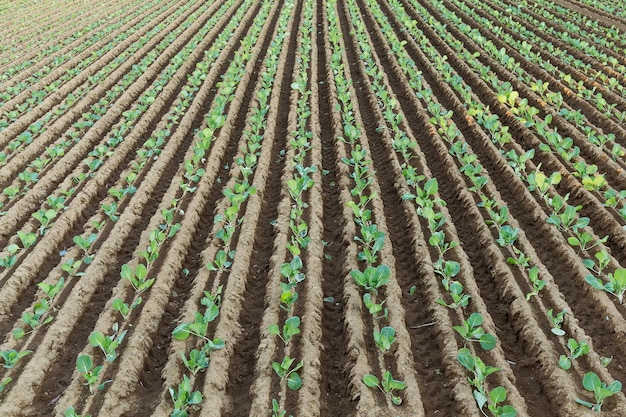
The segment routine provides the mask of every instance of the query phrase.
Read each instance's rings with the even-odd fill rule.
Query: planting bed
[[[626,415],[626,401],[620,381],[626,381],[626,307],[626,37],[626,3],[622,0],[295,0],[41,1],[0,1],[0,118],[0,382],[0,416],[542,416]]]

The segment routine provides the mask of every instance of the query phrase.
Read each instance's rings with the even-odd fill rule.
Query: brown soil
[[[604,249],[610,256],[607,272],[626,267],[626,218],[605,204],[604,191],[589,192],[573,174],[573,162],[538,148],[546,139],[517,120],[508,107],[498,101],[496,85],[486,83],[429,22],[438,21],[502,82],[507,82],[564,136],[571,137],[581,154],[574,160],[596,165],[614,191],[626,190],[626,162],[590,144],[585,132],[565,119],[517,75],[495,61],[437,9],[439,3],[519,62],[524,73],[563,95],[563,108],[580,109],[589,125],[626,147],[626,126],[605,114],[463,11],[452,1],[400,0],[401,10],[390,0],[286,0],[272,3],[255,39],[246,44],[265,2],[238,0],[211,3],[176,1],[145,4],[128,0],[127,22],[73,57],[60,58],[99,32],[97,28],[69,41],[71,34],[102,18],[105,25],[122,21],[120,16],[106,20],[120,5],[111,1],[100,2],[97,14],[83,13],[96,2],[83,0],[58,11],[52,1],[43,1],[37,9],[22,3],[1,12],[11,23],[40,12],[42,21],[0,28],[0,38],[13,37],[10,49],[0,51],[0,72],[24,64],[0,85],[0,93],[11,92],[0,108],[1,117],[22,108],[0,132],[0,145],[8,157],[0,162],[0,260],[10,259],[9,245],[18,245],[14,266],[0,268],[0,351],[33,351],[12,367],[0,367],[0,381],[11,378],[0,395],[0,416],[62,416],[70,405],[81,415],[169,416],[174,408],[171,396],[185,376],[204,399],[188,408],[189,416],[272,416],[273,400],[291,416],[481,416],[470,382],[457,356],[463,347],[499,371],[485,379],[489,390],[501,385],[520,416],[586,416],[588,412],[575,399],[593,399],[582,387],[582,377],[592,370],[605,382],[626,381],[626,353],[619,342],[626,334],[626,309],[613,295],[591,288],[584,261]],[[355,200],[353,167],[346,163],[357,147],[364,150],[375,174],[366,191],[377,195],[366,207],[385,240],[376,262],[389,266],[392,278],[374,296],[385,301],[386,314],[373,317],[363,303],[363,291],[349,273],[366,265],[358,256],[363,233],[347,203]],[[263,138],[249,182],[257,189],[241,204],[235,231],[226,249],[236,251],[231,267],[215,272],[206,267],[224,247],[220,235],[231,190],[241,181],[244,157],[271,47],[277,42],[281,18],[288,19],[265,115]],[[480,192],[509,209],[508,225],[519,231],[516,246],[538,270],[547,287],[527,300],[531,287],[526,270],[508,261],[518,254],[498,243],[499,233],[451,146],[430,120],[432,101],[449,110],[467,154],[474,155],[487,182]],[[608,235],[607,241],[584,253],[567,243],[573,234],[547,223],[552,209],[507,162],[506,152],[521,153],[536,150],[525,171],[561,172],[563,180],[549,191],[581,207],[577,214],[590,220],[585,230],[597,239]],[[418,190],[404,178],[407,166],[439,185],[433,210],[443,215],[446,240],[460,243],[443,256],[461,266],[456,278],[471,298],[467,308],[449,309],[436,302],[450,299],[435,268],[441,252],[430,243],[434,236],[416,201],[405,196]],[[309,244],[300,254],[306,279],[297,286],[298,298],[290,312],[281,303],[282,266],[293,257],[288,248],[293,239],[292,199],[286,183],[309,165],[315,185],[303,194]],[[207,339],[222,338],[226,345],[210,354],[208,369],[193,375],[180,358],[203,345],[201,339],[174,340],[172,330],[205,310],[200,299],[222,287],[220,315],[207,326]],[[125,318],[111,306],[115,297],[131,304],[136,295],[131,283],[121,277],[121,265],[146,265],[142,252],[151,244],[151,232],[165,228],[162,213],[174,205],[179,230],[158,247],[158,257],[148,264],[148,276],[156,282],[141,294],[142,302]],[[181,190],[197,143],[225,86],[224,75],[245,47],[242,78],[232,84],[232,98],[223,105],[226,120],[198,165],[204,170],[188,193]],[[587,74],[541,50],[538,55],[589,88],[596,88],[617,110],[626,110],[626,98],[591,75],[602,71],[624,82],[626,75],[547,34],[540,35],[593,68]],[[49,145],[61,143],[88,111],[115,87],[120,91],[105,113],[42,170],[29,189],[20,173],[35,170],[35,159],[46,157]],[[501,147],[468,111],[460,83],[511,132],[513,141]],[[143,112],[99,169],[79,181],[93,150],[110,141],[128,113],[139,109]],[[421,73],[420,86],[432,92],[432,97],[419,96],[381,26],[385,19]],[[497,338],[497,346],[488,352],[454,331],[472,313],[482,314],[484,330]],[[44,317],[55,319],[32,330],[22,320],[45,295],[41,284],[54,285],[62,276],[66,282]],[[400,129],[415,146],[409,159],[397,151],[376,82],[394,102]],[[363,384],[366,373],[380,377],[386,369],[406,384],[399,407],[381,391]],[[72,106],[48,119],[45,129],[13,154],[9,146],[33,124],[55,112],[74,90],[88,88]],[[593,35],[612,25],[626,31],[626,22],[574,0],[557,0],[558,4],[600,22]],[[114,322],[126,333],[111,362],[87,340],[94,330],[110,335]],[[89,79],[159,23],[164,25],[148,42],[94,86]],[[301,362],[302,387],[295,392],[271,367],[286,356]],[[305,115],[310,144],[301,166],[295,164],[294,132],[298,129],[302,99],[311,110]],[[166,73],[175,55],[189,45],[192,49],[144,110],[139,97]],[[102,388],[91,393],[76,365],[76,357],[87,354],[100,369]],[[586,340],[591,350],[565,370],[559,368],[559,355],[569,355],[567,340]],[[282,326],[291,314],[301,318],[300,332],[287,344],[269,332],[270,325]],[[64,206],[43,233],[33,213],[51,208],[49,196],[65,196]],[[94,257],[70,275],[62,264],[86,256],[73,237],[97,234],[87,251]],[[460,84],[449,84],[431,60],[426,43],[448,61]],[[162,146],[142,166],[137,150],[161,131],[168,131]],[[110,42],[114,45],[74,77],[57,84],[66,72]],[[626,399],[621,391],[604,402],[603,415],[624,416]],[[397,338],[388,352],[378,349],[372,334],[391,325]],[[350,114],[342,114],[337,80],[349,78]],[[225,27],[239,12],[243,18],[207,66]],[[353,144],[342,140],[344,119],[352,117],[361,135]],[[156,53],[154,48],[196,11],[192,24]],[[554,335],[548,312],[566,311],[562,337]],[[336,14],[342,50],[333,53],[329,13]],[[312,10],[311,51],[302,49],[306,10]],[[121,88],[133,66],[151,55],[150,67]],[[381,76],[373,78],[361,56],[367,44]],[[422,46],[403,25],[407,15],[426,36]],[[139,166],[133,190],[118,199],[108,190],[128,187],[128,177]],[[514,1],[484,0],[488,6],[504,14]],[[35,59],[55,43],[44,35],[52,27],[62,47]],[[34,92],[50,89],[43,102],[24,108]],[[559,25],[539,15],[533,1],[528,13],[558,31]],[[17,232],[34,232],[35,243],[26,249]],[[113,222],[103,210],[116,201],[118,220]],[[307,74],[306,90],[295,85],[300,69]],[[197,42],[192,40],[211,18],[216,21]],[[526,28],[541,33],[531,22],[511,17]],[[479,16],[497,22],[484,8],[475,9]],[[15,340],[11,333],[22,327],[29,333]],[[502,29],[517,40],[524,40],[512,27]],[[9,198],[9,186],[20,186],[20,195]],[[201,84],[191,87],[192,78],[202,73]],[[134,27],[148,15],[153,17],[145,26]],[[601,366],[602,357],[613,357],[608,367]],[[33,76],[48,65],[45,77]],[[357,33],[361,20],[366,33]]]

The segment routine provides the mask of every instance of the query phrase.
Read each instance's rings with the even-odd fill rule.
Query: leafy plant
[[[17,232],[18,237],[20,240],[22,244],[23,248],[27,249],[34,245],[36,241],[37,237],[35,233],[21,231],[21,230]]]
[[[114,323],[112,327],[113,333],[114,334],[105,336],[104,334],[98,331],[94,331],[89,335],[88,339],[91,345],[97,348],[100,348],[105,355],[107,361],[111,362],[115,360],[117,356],[116,349],[122,342],[127,332],[127,330],[122,331],[118,336],[119,327],[117,323]]]
[[[364,272],[358,270],[354,270],[350,272],[356,283],[364,288],[377,294],[377,289],[388,283],[390,276],[390,270],[388,266],[384,265],[380,265],[377,267],[367,267]]]
[[[12,380],[12,378],[11,377],[7,377],[0,380],[0,393],[2,393],[6,387]]]
[[[539,291],[541,291],[544,287],[545,289],[546,281],[539,278],[539,268],[536,266],[532,266],[528,271],[528,276],[533,288],[533,290],[526,294],[526,300],[528,300],[534,295],[538,295]]]
[[[170,416],[173,417],[187,417],[189,408],[201,403],[202,401],[202,396],[201,392],[197,390],[192,392],[192,387],[190,379],[187,375],[183,375],[183,379],[176,390],[172,388],[169,388],[169,392],[174,404],[174,409]]]
[[[76,361],[76,368],[78,372],[82,374],[86,381],[84,385],[88,385],[91,393],[93,394],[96,390],[103,390],[106,384],[112,382],[111,380],[106,381],[100,384],[97,384],[100,377],[100,373],[102,369],[102,366],[94,366],[92,358],[88,355],[80,355]]]
[[[273,399],[272,400],[272,417],[286,417],[287,412],[283,409],[280,406],[280,405],[277,400]],[[293,417],[291,414],[289,417]]]
[[[497,344],[495,337],[492,335],[487,333],[480,327],[483,322],[483,316],[479,313],[472,313],[467,320],[463,320],[462,326],[453,326],[453,329],[459,333],[466,341],[478,341],[483,349],[488,350],[492,350]]]
[[[146,266],[142,264],[138,264],[134,271],[128,264],[123,264],[120,275],[124,279],[129,280],[136,292],[140,293],[150,288],[155,280],[154,278],[150,279],[146,279],[147,275],[147,270]]]
[[[279,326],[275,324],[271,324],[269,327],[269,333],[273,335],[277,335],[285,344],[288,344],[290,339],[294,336],[300,333],[300,318],[297,316],[292,316],[287,319],[284,324],[281,333]]]
[[[620,381],[614,381],[608,385],[600,380],[600,378],[593,372],[588,372],[583,377],[583,387],[588,391],[594,394],[595,403],[590,402],[576,397],[576,402],[597,412],[601,411],[601,408],[605,399],[621,391],[622,385]]]
[[[189,352],[189,358],[187,358],[184,352],[180,352],[181,359],[189,371],[195,374],[208,368],[209,364],[209,360],[205,349],[194,349]]]
[[[220,286],[215,296],[207,291],[201,301],[206,308],[204,315],[197,310],[194,314],[194,321],[190,323],[180,323],[172,332],[173,337],[178,340],[185,340],[191,335],[201,338],[211,350],[219,349],[224,346],[224,341],[218,338],[210,339],[207,335],[208,329],[208,325],[218,317],[219,313],[219,307],[221,300],[220,296],[222,288]]]
[[[124,320],[127,320],[131,313],[133,309],[140,305],[142,301],[142,297],[137,297],[130,306],[122,300],[117,298],[112,301],[112,305],[113,309],[119,312],[122,316]]]
[[[565,335],[565,331],[561,330],[561,326],[564,321],[564,317],[567,312],[568,311],[564,310],[554,315],[553,309],[548,309],[548,317],[551,323],[552,328],[551,329],[552,333],[558,336],[562,336]]]
[[[495,416],[504,417],[513,417],[517,416],[517,412],[513,406],[509,405],[505,405],[501,406],[500,403],[505,401],[507,397],[507,393],[505,387],[499,386],[489,392],[489,400],[488,408],[491,413]],[[482,408],[479,403],[479,407]]]
[[[37,286],[47,295],[48,301],[52,301],[55,296],[63,289],[64,285],[64,278],[60,277],[56,284],[48,284],[44,282],[37,283]]]
[[[485,389],[485,381],[487,376],[500,370],[499,368],[489,366],[484,364],[484,362],[477,356],[473,356],[468,348],[460,348],[457,357],[458,362],[473,374],[473,376],[467,379],[471,385],[475,387],[474,396],[477,396],[476,392],[481,393],[484,397]]]
[[[52,315],[44,318],[50,307],[48,299],[41,299],[33,305],[33,312],[24,311],[21,316],[22,321],[31,328],[31,332],[40,326],[50,323],[53,319]],[[24,337],[28,333],[21,328],[15,328],[12,333],[15,340],[18,340]]]
[[[609,281],[605,283],[600,279],[592,275],[587,275],[585,279],[592,287],[606,292],[616,296],[621,304],[623,303],[624,295],[626,291],[626,268],[618,268],[612,273],[607,274]]]
[[[406,384],[402,381],[393,379],[391,372],[387,370],[383,375],[382,381],[378,379],[375,375],[367,374],[363,376],[363,381],[365,385],[371,388],[378,388],[386,395],[390,396],[392,403],[399,406],[402,402],[402,398],[399,396],[394,394],[394,390],[403,390],[406,388]]]
[[[287,385],[290,389],[294,390],[298,390],[302,386],[302,382],[300,377],[297,371],[304,365],[302,360],[299,362],[292,368],[295,359],[285,356],[282,362],[272,362],[272,368],[281,379],[282,380],[287,380]]]
[[[78,414],[73,406],[69,406],[65,411],[64,413],[64,417],[91,417],[91,415],[88,415],[82,416]]]
[[[373,335],[375,342],[378,347],[383,353],[390,349],[392,344],[396,341],[395,333],[395,329],[390,326],[384,326],[380,331],[374,330]]]
[[[569,338],[567,344],[570,354],[569,356],[563,355],[559,356],[559,365],[562,369],[567,370],[571,369],[572,361],[580,357],[589,353],[589,347],[586,341],[582,340],[579,342],[572,338]]]
[[[15,367],[20,359],[32,353],[33,352],[29,350],[21,351],[21,352],[14,350],[0,350],[0,359],[2,360],[2,364],[3,368],[9,369]]]
[[[376,303],[371,293],[365,293],[363,296],[363,300],[365,307],[369,310],[370,314],[374,316],[383,310],[383,306],[386,301],[386,299],[379,303]],[[386,307],[384,310],[384,317],[387,317],[388,312]]]

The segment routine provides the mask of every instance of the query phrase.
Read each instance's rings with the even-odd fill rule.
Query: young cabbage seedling
[[[290,389],[294,390],[298,390],[302,385],[302,380],[297,372],[303,365],[303,361],[298,362],[292,370],[291,368],[295,360],[295,359],[285,356],[281,363],[275,362],[272,363],[272,368],[281,379],[282,380],[287,380],[287,385]]]
[[[169,392],[174,404],[174,409],[170,416],[173,417],[188,417],[188,409],[202,402],[202,396],[201,392],[197,390],[192,392],[192,387],[190,379],[187,375],[183,375],[183,380],[179,385],[177,389],[169,388]]]
[[[561,329],[561,326],[564,321],[564,316],[568,311],[564,310],[556,314],[556,317],[553,313],[553,309],[548,309],[548,316],[552,326],[551,330],[555,335],[560,336],[565,335],[565,331]]]
[[[147,270],[146,266],[142,264],[138,264],[134,271],[128,264],[123,264],[120,275],[122,279],[126,279],[130,282],[137,293],[140,293],[150,288],[155,280],[154,278],[150,279],[146,279],[147,275]]]
[[[118,298],[114,299],[112,303],[112,308],[120,313],[125,321],[129,317],[133,309],[138,306],[142,303],[142,297],[138,296],[133,302],[130,306],[122,300]]]
[[[614,273],[606,274],[610,282],[605,283],[600,279],[592,275],[588,275],[585,279],[592,287],[606,292],[616,296],[621,304],[623,303],[624,295],[626,291],[626,268],[617,268]]]
[[[276,399],[272,399],[272,417],[286,417],[287,412],[283,409],[280,406],[280,405]],[[289,417],[293,417],[291,414]]]
[[[0,359],[2,362],[2,367],[8,369],[15,367],[20,359],[32,353],[32,351],[28,350],[23,351],[19,352],[15,350],[2,350],[0,353]]]
[[[377,289],[388,283],[390,276],[390,270],[388,266],[384,265],[380,265],[377,267],[367,267],[364,272],[358,270],[354,270],[350,273],[357,284],[374,293],[374,294],[378,294]]]
[[[546,281],[539,278],[539,268],[536,266],[532,266],[528,271],[528,277],[532,284],[533,290],[526,294],[526,300],[530,300],[533,295],[538,295],[539,291],[541,291],[544,287],[545,289]]]
[[[406,388],[406,384],[402,381],[393,379],[391,372],[387,370],[384,372],[382,382],[376,376],[371,374],[367,374],[363,376],[363,381],[365,385],[371,388],[378,387],[382,392],[390,397],[393,404],[398,405],[402,404],[402,399],[400,396],[394,395],[394,390],[403,390]]]
[[[198,350],[194,349],[189,352],[189,358],[187,358],[184,352],[180,352],[181,359],[189,371],[196,375],[198,372],[203,371],[208,368],[209,364],[209,360],[205,349]]]
[[[463,320],[462,326],[453,326],[453,329],[459,333],[467,342],[478,341],[483,349],[488,350],[495,348],[497,342],[494,336],[485,332],[480,326],[482,325],[483,321],[482,315],[478,313],[472,313],[467,320]]]
[[[276,335],[287,345],[292,337],[300,333],[300,318],[297,316],[292,316],[286,320],[281,333],[279,326],[275,324],[271,324],[269,327],[269,334]]]
[[[91,415],[87,415],[83,416],[78,414],[73,406],[69,406],[65,411],[64,413],[64,417],[91,417]]]
[[[570,356],[562,355],[559,358],[559,365],[562,369],[567,370],[571,369],[572,361],[589,353],[589,347],[586,341],[582,340],[579,342],[572,338],[569,338],[567,344],[570,351]]]
[[[390,326],[385,326],[380,331],[374,330],[373,335],[375,342],[378,347],[383,353],[390,349],[392,344],[396,341],[395,333],[395,329]]]
[[[600,412],[605,399],[621,391],[622,387],[621,382],[616,380],[608,385],[600,380],[600,378],[593,372],[587,372],[583,378],[583,387],[588,391],[593,393],[595,398],[595,403],[576,398],[576,402],[595,411]]]
[[[77,358],[76,363],[76,368],[78,372],[82,374],[86,380],[85,385],[88,385],[91,393],[93,394],[96,390],[103,390],[106,384],[112,382],[112,380],[108,380],[98,385],[97,385],[101,370],[102,370],[102,366],[98,366],[94,367],[92,358],[88,355],[82,355]]]
[[[0,380],[0,393],[2,393],[7,385],[12,381],[12,379],[11,377],[7,377]]]
[[[505,401],[507,397],[507,393],[505,388],[501,386],[492,389],[489,393],[489,401],[488,408],[491,413],[495,416],[500,417],[517,417],[517,412],[513,406],[509,405],[498,405]]]
[[[112,327],[113,333],[114,334],[105,336],[104,334],[98,331],[94,331],[89,335],[88,340],[93,347],[100,348],[105,355],[107,361],[111,362],[115,360],[117,356],[116,349],[122,342],[128,330],[125,330],[118,335],[119,326],[115,322]]]
[[[379,318],[375,315],[382,311],[384,315],[380,317],[388,317],[388,308],[383,308],[384,303],[385,305],[386,299],[379,303],[376,303],[371,293],[365,293],[363,296],[363,301],[366,308],[367,308],[371,315],[377,318]]]

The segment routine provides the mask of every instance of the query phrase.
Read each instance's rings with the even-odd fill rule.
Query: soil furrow
[[[95,199],[98,195],[98,189],[121,171],[122,167],[128,164],[133,154],[132,150],[155,119],[160,118],[178,90],[186,79],[185,72],[192,66],[193,60],[189,60],[175,80],[175,89],[167,91],[168,95],[158,97],[142,120],[137,124],[135,129],[108,162],[103,166],[77,199],[76,203],[70,206],[71,210],[66,211],[57,221],[59,225],[51,229],[44,238],[49,243],[38,247],[42,252],[33,252],[28,265],[24,265],[24,273],[20,272],[19,268],[13,272],[11,281],[4,284],[1,291],[5,293],[9,290],[14,293],[24,290],[26,279],[32,279],[30,272],[36,270],[38,264],[52,255],[59,244],[49,244],[65,239],[66,234],[75,226],[80,216],[86,214],[85,209],[90,206],[93,210],[98,203]],[[24,210],[16,206],[13,212],[19,218],[11,217],[11,212],[3,217],[2,222],[7,225],[13,222],[18,223],[20,218],[24,217]],[[59,164],[60,173],[55,169],[55,177],[60,179],[64,176],[67,166]],[[182,40],[171,46],[177,49],[182,46]],[[21,202],[27,205],[28,200],[24,198]],[[42,189],[40,194],[45,196],[46,190]],[[196,25],[201,26],[202,21],[198,21]],[[43,185],[43,181],[34,188]],[[18,277],[22,278],[18,281]]]
[[[139,31],[137,28],[142,21],[150,17],[154,12],[152,9],[147,11],[128,22],[116,30],[108,34],[106,38],[96,43],[70,59],[30,86],[17,95],[4,102],[0,108],[6,112],[12,109],[17,105],[24,102],[33,92],[45,90],[45,87],[49,85],[66,74],[68,70],[79,65],[93,54],[95,55],[102,48],[109,43],[114,43],[115,38],[121,34],[125,34],[133,30],[140,33],[144,33],[151,29],[152,25],[144,25]],[[10,80],[14,83],[17,83],[34,71],[45,65],[45,62],[41,62],[29,70],[21,73]],[[170,11],[166,11],[152,20],[155,23],[161,20],[165,20],[168,14],[172,13],[175,7],[172,7]],[[97,72],[86,68],[91,74]],[[20,86],[27,82],[24,80]],[[100,68],[96,66],[96,71]],[[103,61],[105,65],[108,62]],[[7,88],[6,84],[2,86]],[[166,8],[162,6],[159,8]]]
[[[345,263],[344,244],[342,235],[343,223],[341,216],[342,210],[337,186],[340,173],[335,161],[338,159],[334,148],[335,138],[332,130],[326,127],[334,124],[332,113],[335,103],[331,98],[332,74],[325,64],[330,61],[324,39],[326,25],[324,15],[324,3],[320,0],[316,6],[317,10],[316,43],[314,48],[319,58],[311,62],[317,66],[317,94],[313,95],[313,108],[318,108],[319,112],[313,112],[312,125],[319,128],[321,160],[320,168],[326,174],[322,176],[323,220],[323,240],[326,244],[322,273],[322,288],[324,297],[328,299],[322,312],[322,330],[321,341],[324,347],[321,356],[321,373],[323,401],[321,403],[320,415],[354,415],[356,403],[350,400],[348,365],[347,359],[348,345],[346,339],[344,319],[343,280],[343,269],[337,267]]]
[[[0,143],[0,147],[4,148],[10,139],[15,137],[51,109],[65,97],[86,81],[90,75],[95,74],[141,36],[149,30],[151,26],[147,26],[123,41],[105,54],[86,70],[81,72],[70,81],[48,96],[34,108],[9,126],[3,133],[3,139]],[[125,73],[167,35],[166,31],[161,31],[154,37],[138,52],[133,55],[133,59],[127,60],[108,76],[105,81],[101,82],[90,91],[88,95],[75,104],[71,111],[61,117],[42,134],[39,140],[27,149],[34,148],[38,150],[35,154],[41,154],[45,146],[54,138],[60,135],[64,131],[95,103],[103,96],[103,92],[107,91],[122,78]],[[7,174],[10,177],[14,175],[17,168],[22,169],[24,162],[30,160],[25,155],[29,155],[33,150],[21,152],[15,163],[10,165],[14,170],[6,174],[7,165],[0,170],[0,183],[5,183]],[[170,28],[174,28],[184,21],[187,15],[194,11],[189,10],[167,26]],[[176,10],[169,10],[162,14],[168,15],[174,14]],[[65,64],[64,68],[70,68],[69,64]]]

